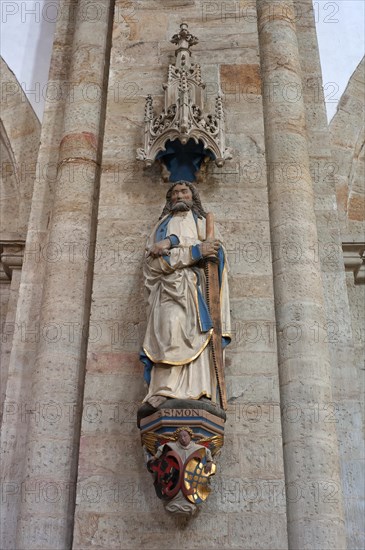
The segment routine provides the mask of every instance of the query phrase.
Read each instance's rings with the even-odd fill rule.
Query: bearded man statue
[[[227,279],[227,264],[221,238],[206,240],[206,214],[202,206],[197,189],[191,182],[179,181],[171,185],[166,196],[166,205],[159,220],[147,242],[143,269],[147,300],[147,327],[140,359],[145,364],[145,380],[150,387],[144,401],[156,408],[169,398],[188,400],[208,399],[213,403],[217,403],[217,381],[214,369],[210,341],[212,336],[213,326],[206,300],[206,281],[204,269],[204,258],[215,256],[219,266],[220,297],[223,346],[230,342],[229,297]]]

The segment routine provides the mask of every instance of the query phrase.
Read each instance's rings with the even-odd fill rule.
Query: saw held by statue
[[[218,267],[218,261],[216,256],[209,256],[205,261],[206,284],[207,294],[207,301],[211,318],[213,323],[213,332],[211,340],[211,346],[213,359],[213,363],[217,379],[220,398],[223,410],[227,410],[227,399],[224,372],[223,352],[222,343],[222,327],[221,318],[220,295],[220,291]],[[214,217],[213,213],[207,213],[206,220],[206,240],[214,240]]]

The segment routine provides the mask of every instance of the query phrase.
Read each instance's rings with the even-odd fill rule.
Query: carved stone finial
[[[192,35],[188,30],[188,26],[185,22],[180,25],[180,32],[172,37],[171,42],[177,45],[178,47],[175,53],[176,59],[176,66],[182,68],[187,66],[190,64],[190,60],[191,54],[190,47],[198,43],[198,38]]]
[[[179,46],[179,48],[183,47],[187,49],[189,49],[192,45],[196,45],[199,41],[197,37],[193,36],[188,30],[188,26],[185,22],[180,25],[180,31],[179,33],[174,35],[171,40],[171,43],[175,44]]]
[[[225,145],[223,104],[221,94],[216,99],[215,114],[204,114],[204,91],[205,85],[202,80],[200,65],[191,63],[190,59],[191,55],[190,47],[198,43],[198,39],[191,34],[186,23],[181,23],[179,33],[172,37],[171,42],[177,45],[175,65],[170,65],[168,71],[168,80],[163,86],[165,93],[165,106],[161,113],[156,116],[153,111],[153,101],[151,95],[147,95],[145,110],[145,134],[144,147],[137,150],[137,158],[144,161],[146,166],[150,166],[157,158],[164,162],[164,152],[167,151],[167,157],[177,156],[180,152],[186,160],[186,152],[181,153],[178,143],[184,146],[189,145],[194,157],[199,159],[197,168],[191,174],[191,182],[195,179],[200,166],[206,157],[213,158],[218,166],[222,166],[226,159],[232,158],[230,151]],[[182,179],[176,174],[172,174],[171,181],[177,181],[173,178]]]

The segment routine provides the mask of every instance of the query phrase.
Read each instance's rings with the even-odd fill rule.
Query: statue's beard
[[[193,201],[181,200],[173,204],[170,203],[169,208],[170,212],[185,212],[191,210],[193,206]]]

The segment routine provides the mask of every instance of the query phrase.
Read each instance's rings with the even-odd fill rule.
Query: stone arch
[[[363,226],[365,219],[364,165],[365,133],[364,121],[365,109],[365,56],[351,77],[345,91],[340,100],[336,114],[330,124],[331,143],[333,156],[336,167],[336,186],[337,202],[342,228],[342,234],[357,239],[363,232]]]
[[[20,199],[20,186],[19,177],[16,160],[7,134],[1,119],[0,120],[0,148],[1,164],[0,187],[0,234],[9,233],[17,233],[18,227],[18,219]]]
[[[0,124],[0,138],[1,158],[0,185],[1,194],[0,205],[1,220],[0,225],[0,239],[25,238],[27,229],[34,182],[36,174],[36,167],[39,145],[41,125],[20,85],[15,76],[3,59],[0,57],[1,74],[2,106]]]
[[[364,153],[365,149],[365,128],[363,124],[357,141],[354,148],[354,153],[349,175],[349,193],[347,205],[347,212],[349,221],[365,221],[365,192],[364,188],[365,174],[365,157]]]

